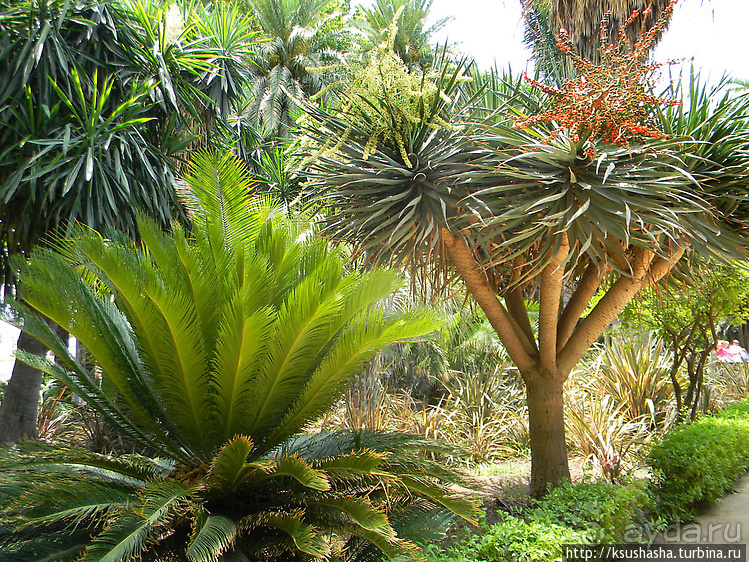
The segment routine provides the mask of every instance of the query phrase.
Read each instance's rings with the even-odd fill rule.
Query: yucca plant
[[[600,352],[596,382],[604,393],[612,396],[617,405],[624,405],[623,413],[630,420],[648,418],[653,427],[664,424],[671,403],[672,391],[670,376],[671,359],[662,341],[648,332],[641,335],[633,337],[628,341],[621,338],[607,338]]]
[[[637,446],[647,437],[646,426],[641,419],[632,421],[626,416],[624,404],[619,404],[609,395],[600,395],[583,387],[567,393],[567,406],[566,427],[573,449],[591,461],[602,476],[613,482],[620,478],[632,464],[632,453],[636,452]]]
[[[397,558],[416,554],[405,536],[425,538],[455,513],[472,518],[472,503],[452,496],[446,485],[457,476],[448,468],[426,458],[422,452],[446,453],[450,448],[421,438],[369,432],[305,433],[304,428],[320,416],[340,397],[350,379],[377,350],[392,342],[423,335],[439,325],[434,317],[421,313],[385,316],[377,303],[400,285],[397,276],[388,270],[346,271],[344,253],[251,198],[247,172],[235,158],[205,153],[197,156],[188,181],[193,232],[176,225],[166,234],[149,219],[138,220],[142,241],[138,246],[117,234],[108,239],[80,227],[72,238],[59,243],[59,252],[39,250],[23,268],[22,302],[12,303],[26,330],[54,350],[58,363],[27,354],[21,358],[61,380],[135,444],[141,454],[111,457],[82,450],[31,443],[3,451],[0,459],[1,543],[2,560],[176,560],[205,561]],[[37,313],[65,327],[83,344],[99,367],[92,373],[80,364]]]

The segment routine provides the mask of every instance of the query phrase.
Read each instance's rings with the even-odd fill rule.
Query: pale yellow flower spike
[[[388,35],[387,46],[387,50],[392,51],[394,47],[394,44],[398,29],[398,23],[403,12],[405,8],[405,3],[397,10],[394,16],[393,21],[390,26]]]

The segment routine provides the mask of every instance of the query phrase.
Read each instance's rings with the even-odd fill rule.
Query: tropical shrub
[[[534,519],[562,525],[586,532],[595,543],[621,543],[629,526],[643,517],[643,513],[650,503],[646,485],[639,480],[623,485],[610,483],[603,481],[587,481],[574,484],[565,483],[554,489],[539,502],[533,513]]]
[[[624,404],[623,412],[630,421],[645,419],[654,427],[665,423],[671,401],[672,393],[671,382],[669,377],[671,362],[665,349],[663,341],[646,332],[642,335],[633,337],[628,341],[622,338],[607,339],[601,349],[597,380],[602,391],[613,397],[617,404]]]
[[[527,522],[520,518],[508,515],[501,515],[499,522],[491,526],[483,525],[480,532],[467,538],[453,546],[445,549],[437,545],[428,545],[423,549],[427,562],[488,562],[498,561],[515,562],[544,561],[561,559],[563,544],[579,544],[589,542],[586,533],[561,525],[542,521],[533,521]]]
[[[714,416],[706,416],[693,423],[677,428],[651,449],[650,462],[654,472],[654,481],[659,502],[658,509],[664,514],[674,519],[690,518],[699,502],[716,502],[733,484],[736,478],[749,469],[749,404],[745,402],[730,406]]]
[[[431,538],[457,514],[472,518],[472,503],[453,496],[446,484],[460,478],[439,458],[453,449],[438,443],[408,436],[369,432],[304,432],[342,395],[352,375],[384,345],[429,333],[439,325],[434,316],[397,313],[386,318],[377,303],[401,284],[395,273],[377,268],[364,273],[346,270],[344,253],[251,198],[246,170],[232,157],[201,154],[187,179],[193,232],[176,225],[166,234],[145,217],[137,221],[143,243],[136,245],[117,233],[108,239],[79,227],[72,238],[59,243],[59,253],[40,249],[23,268],[22,302],[12,303],[26,330],[54,351],[58,363],[24,353],[21,358],[63,382],[133,442],[137,453],[114,457],[78,449],[31,443],[3,450],[0,459],[0,546],[3,560],[27,560],[32,554],[56,560],[220,560],[356,559],[413,555],[415,548],[405,537]],[[98,367],[91,371],[79,362],[37,313],[63,326],[86,347]]]
[[[624,404],[617,405],[610,395],[599,395],[584,388],[574,388],[567,392],[567,405],[566,428],[572,448],[593,462],[596,469],[608,480],[615,481],[622,475],[631,464],[630,453],[636,450],[639,443],[646,435],[646,427],[641,421],[629,421],[623,412]]]

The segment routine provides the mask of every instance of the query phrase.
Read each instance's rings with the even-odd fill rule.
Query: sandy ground
[[[492,466],[498,474],[489,476],[482,476],[476,477],[488,497],[500,498],[508,492],[529,492],[531,465],[530,459],[514,459],[497,463]],[[569,462],[571,478],[575,482],[581,481],[586,475],[593,476],[584,469],[584,458],[570,458]]]

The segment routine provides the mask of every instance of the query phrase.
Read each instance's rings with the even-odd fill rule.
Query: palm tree
[[[395,26],[397,30],[393,43],[393,50],[410,70],[417,69],[424,71],[428,70],[434,60],[430,40],[434,34],[444,27],[450,18],[442,18],[427,28],[426,21],[429,16],[432,0],[377,0],[372,7],[358,6],[352,22],[355,28],[359,30],[362,39],[360,43],[362,51],[366,53],[388,41],[391,28]]]
[[[252,197],[247,171],[237,158],[206,153],[197,156],[187,180],[193,230],[191,234],[179,226],[164,234],[152,219],[139,219],[142,244],[136,245],[120,234],[108,239],[83,228],[59,245],[60,253],[40,248],[24,269],[21,286],[22,302],[13,304],[27,330],[61,357],[61,366],[27,353],[21,358],[60,380],[129,437],[141,453],[114,457],[32,443],[6,450],[0,460],[4,496],[0,542],[4,560],[19,560],[42,553],[52,559],[110,560],[163,559],[215,560],[362,559],[376,551],[391,558],[413,554],[414,546],[404,539],[443,525],[451,510],[471,518],[472,503],[453,496],[446,486],[457,475],[437,461],[450,448],[409,436],[368,433],[304,432],[340,398],[350,378],[384,345],[425,335],[440,325],[436,316],[404,314],[385,317],[377,303],[401,284],[396,275],[387,270],[347,271],[344,250],[331,247],[301,223],[293,223]],[[88,349],[99,367],[92,372],[76,361],[37,313],[67,327]],[[423,456],[423,451],[434,451],[436,461]]]
[[[671,4],[671,0],[523,0],[526,22],[526,37],[533,47],[536,58],[545,61],[555,50],[555,40],[562,28],[568,31],[578,53],[588,60],[598,62],[602,23],[606,32],[605,43],[616,43],[620,33],[624,33],[630,45],[634,44],[642,32],[651,29]],[[634,20],[634,25],[625,25],[636,9],[641,13]]]
[[[353,242],[367,259],[410,264],[440,288],[455,272],[486,315],[526,384],[532,457],[532,492],[542,495],[549,485],[569,478],[564,429],[563,386],[571,370],[632,297],[668,274],[688,251],[726,259],[746,253],[746,182],[740,179],[747,163],[745,148],[749,142],[749,123],[737,120],[732,136],[714,140],[717,146],[703,149],[679,138],[636,137],[621,145],[613,143],[612,125],[602,124],[595,132],[553,126],[553,121],[571,115],[555,105],[532,125],[500,117],[511,112],[524,112],[521,106],[498,112],[486,123],[470,121],[455,102],[461,99],[453,78],[445,73],[437,85],[420,82],[422,103],[392,103],[393,94],[375,101],[359,94],[363,108],[357,112],[354,102],[348,115],[317,113],[318,125],[308,131],[313,146],[308,185],[329,203],[328,235]],[[603,79],[606,92],[627,78],[623,69],[636,67],[624,60],[622,66],[588,66],[587,86]],[[600,92],[577,105],[580,118],[615,115]],[[643,101],[628,106],[637,109],[654,106],[640,92],[618,89],[614,103],[631,98]],[[532,330],[524,300],[531,295],[539,295],[538,334]],[[409,86],[397,99],[416,97],[419,87],[389,73],[382,80]],[[709,162],[699,157],[699,150],[709,150],[737,160]],[[648,112],[636,127],[661,135],[642,124],[655,118]],[[734,207],[720,202],[730,188]],[[551,99],[556,105],[568,95],[557,91]],[[582,86],[579,81],[568,85],[574,97]],[[341,139],[333,147],[328,139]],[[563,290],[571,296],[563,303]],[[383,133],[383,122],[392,125]]]
[[[298,101],[317,93],[340,77],[342,66],[345,62],[342,52],[347,45],[347,32],[341,21],[340,3],[336,0],[247,0],[266,40],[253,60],[254,88],[253,101],[250,107],[256,126],[283,136],[288,136],[298,110]]]

